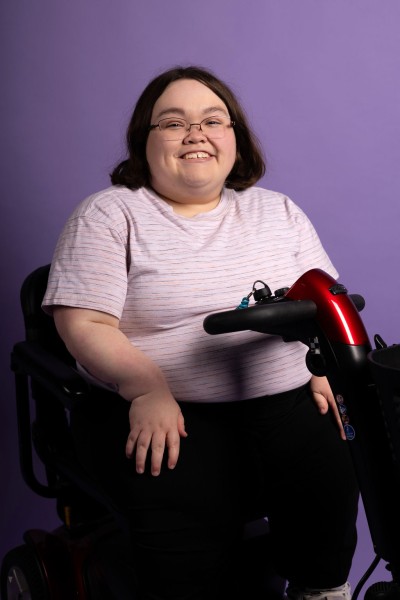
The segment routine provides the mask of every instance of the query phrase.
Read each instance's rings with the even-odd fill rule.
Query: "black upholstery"
[[[11,367],[15,374],[18,418],[20,459],[22,473],[25,481],[32,490],[45,497],[54,497],[62,505],[63,497],[67,497],[70,505],[70,498],[76,495],[82,500],[81,490],[97,505],[98,501],[109,509],[117,509],[83,468],[76,456],[70,430],[71,413],[80,405],[88,404],[93,396],[93,390],[76,370],[74,361],[57,333],[53,319],[42,310],[41,304],[46,289],[49,271],[49,264],[37,269],[26,278],[21,289],[21,304],[26,332],[26,340],[14,345],[11,356]],[[46,467],[47,483],[39,481],[34,470],[33,449],[37,453]],[[62,519],[64,518],[62,506],[59,512]],[[71,517],[71,506],[68,506],[69,520]],[[110,393],[110,399],[117,395]],[[31,414],[33,404],[35,415]],[[121,398],[117,396],[119,403]]]

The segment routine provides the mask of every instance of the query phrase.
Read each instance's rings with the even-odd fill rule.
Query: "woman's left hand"
[[[339,428],[342,439],[346,441],[346,438],[338,408],[328,381],[326,377],[319,377],[313,375],[310,382],[310,388],[312,392],[314,400],[319,410],[320,414],[326,414],[330,408],[331,409]]]

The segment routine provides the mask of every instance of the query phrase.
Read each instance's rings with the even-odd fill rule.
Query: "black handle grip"
[[[299,301],[280,301],[275,303],[253,306],[249,308],[241,309],[236,309],[212,314],[206,317],[203,323],[203,327],[207,333],[212,335],[238,331],[249,330],[276,335],[281,335],[286,333],[290,329],[295,330],[296,325],[313,319],[315,317],[317,310],[316,304],[311,300],[303,300]]]

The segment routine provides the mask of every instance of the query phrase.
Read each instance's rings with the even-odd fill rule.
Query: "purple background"
[[[269,158],[269,171],[261,185],[289,194],[311,217],[346,287],[365,296],[367,303],[363,318],[370,336],[379,331],[388,343],[400,342],[398,299],[400,292],[399,262],[400,82],[400,3],[396,0],[204,0],[201,4],[186,1],[92,0],[61,2],[54,0],[2,0],[0,10],[1,112],[1,257],[2,302],[0,443],[1,493],[0,555],[21,542],[22,531],[31,527],[53,528],[57,525],[53,502],[34,496],[21,480],[18,466],[13,382],[9,367],[10,347],[24,335],[17,298],[21,282],[31,270],[50,261],[59,230],[75,205],[90,193],[108,185],[108,172],[122,155],[125,127],[137,96],[148,80],[162,70],[179,63],[196,63],[211,68],[234,88],[243,102]],[[374,556],[363,513],[360,514],[360,539],[351,576],[354,586]],[[369,581],[388,578],[381,566]],[[310,502],[323,502],[316,489],[310,491]]]

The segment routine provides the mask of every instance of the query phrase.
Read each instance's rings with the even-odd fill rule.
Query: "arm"
[[[144,470],[147,453],[151,449],[151,471],[154,476],[159,474],[165,446],[168,450],[168,468],[174,468],[179,457],[180,436],[186,437],[183,417],[179,406],[173,397],[161,370],[142,352],[133,346],[125,335],[120,331],[118,319],[110,314],[92,310],[60,306],[54,308],[54,318],[57,329],[72,356],[93,375],[103,381],[117,383],[120,395],[132,403],[129,413],[130,423],[130,432],[126,446],[126,455],[131,458],[136,448],[136,470],[141,474]]]
[[[318,377],[313,375],[310,381],[310,386],[314,400],[321,414],[326,414],[330,408],[331,409],[339,428],[342,439],[346,441],[346,438],[337,405],[327,378],[325,377]]]

